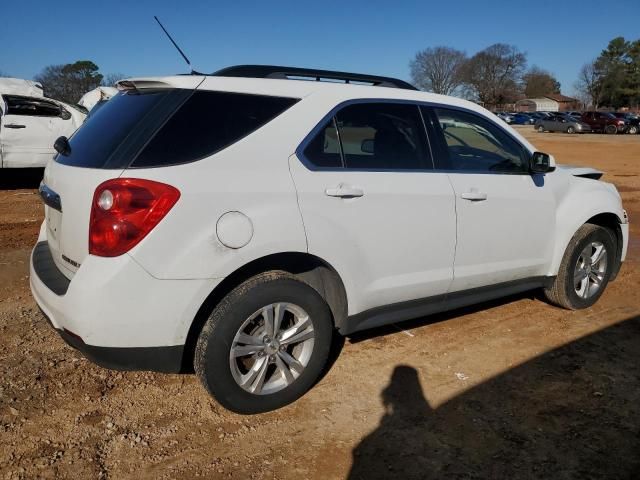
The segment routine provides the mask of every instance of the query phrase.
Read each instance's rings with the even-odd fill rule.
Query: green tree
[[[42,84],[46,96],[60,100],[69,103],[76,103],[81,97],[85,93],[99,86],[103,79],[103,75],[99,73],[99,67],[91,61],[85,60],[81,60],[72,64],[58,65],[51,65],[44,68],[34,79]]]
[[[640,102],[640,39],[632,42],[626,40],[622,37],[617,37],[610,41],[606,49],[604,49],[596,60],[594,65],[601,75],[602,90],[601,103],[616,108],[632,106],[637,106]]]

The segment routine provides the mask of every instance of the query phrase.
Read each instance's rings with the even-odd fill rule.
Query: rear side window
[[[132,167],[151,167],[187,163],[214,154],[253,132],[267,123],[297,102],[297,99],[267,96],[207,91],[196,91],[166,123],[133,162]]]
[[[376,103],[362,103],[348,106],[341,110],[336,116],[337,123],[343,150],[345,165],[347,169],[387,169],[398,170],[431,168],[431,161],[427,154],[425,133],[419,111],[417,106],[408,104]]]
[[[304,155],[313,165],[323,168],[340,168],[343,166],[338,135],[334,118],[331,118],[328,123],[324,124],[319,128],[318,132],[309,143],[304,151]]]
[[[305,158],[316,167],[344,168],[358,170],[415,170],[432,169],[433,166],[421,116],[417,105],[399,103],[382,102],[378,103],[360,103],[349,105],[340,110],[334,117],[321,127],[305,148],[304,153]]]

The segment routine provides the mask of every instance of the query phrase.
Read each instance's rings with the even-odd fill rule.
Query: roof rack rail
[[[337,81],[349,84],[360,84],[414,90],[418,89],[406,81],[388,77],[334,71],[282,66],[262,65],[238,65],[224,68],[213,73],[212,76],[282,79],[310,80],[321,81]]]

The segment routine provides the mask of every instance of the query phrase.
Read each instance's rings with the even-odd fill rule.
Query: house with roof
[[[576,110],[580,108],[580,103],[577,99],[560,94],[547,94],[536,98],[529,98],[518,100],[515,105],[516,111],[523,112],[550,111],[553,112]]]

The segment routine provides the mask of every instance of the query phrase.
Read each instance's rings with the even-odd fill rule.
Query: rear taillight
[[[89,253],[96,256],[113,257],[124,254],[137,244],[156,226],[175,204],[180,197],[180,193],[175,187],[154,181],[130,178],[120,178],[107,181],[99,185],[94,194],[91,211],[89,231]]]

